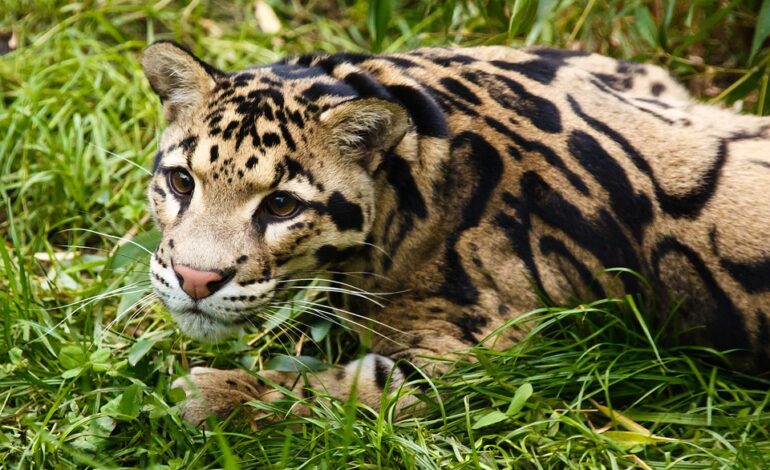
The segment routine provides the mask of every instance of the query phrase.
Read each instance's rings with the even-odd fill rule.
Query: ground
[[[362,348],[349,331],[296,309],[272,312],[266,327],[220,345],[203,345],[180,337],[170,318],[149,295],[145,254],[158,237],[147,215],[144,192],[161,122],[161,109],[137,63],[143,46],[156,39],[176,39],[221,68],[233,69],[312,51],[396,51],[429,44],[543,44],[582,49],[668,66],[702,100],[738,108],[748,113],[768,114],[770,50],[763,46],[770,31],[770,1],[699,2],[590,0],[566,1],[409,2],[403,1],[221,2],[123,1],[2,0],[0,23],[0,256],[0,462],[11,468],[127,467],[154,468],[762,468],[770,454],[770,379],[729,371],[716,350],[658,345],[654,339],[666,326],[647,323],[636,298],[603,301],[590,305],[543,309],[538,331],[509,351],[471,350],[476,362],[458,361],[450,375],[423,384],[422,407],[400,422],[392,418],[390,405],[377,413],[344,402],[318,406],[314,418],[291,418],[254,431],[235,422],[209,423],[209,432],[186,425],[177,415],[178,395],[168,392],[170,381],[193,366],[291,368],[294,355],[309,369],[339,363],[360,354]],[[276,414],[289,414],[291,401],[271,405]],[[311,300],[323,302],[322,291]]]

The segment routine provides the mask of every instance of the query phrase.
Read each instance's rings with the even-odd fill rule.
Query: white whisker
[[[152,172],[151,172],[139,164],[120,155],[114,152],[108,150],[99,146],[92,142],[89,142],[89,144],[100,150],[109,154],[110,155],[129,163],[143,171],[150,176],[152,176]]]
[[[143,250],[148,254],[152,255],[153,253],[149,250],[141,245],[135,242],[134,240],[123,237],[112,235],[107,234],[94,230],[82,228],[74,228],[70,229],[64,229],[60,232],[81,231],[98,235],[103,236],[107,238],[121,241],[125,243],[130,243]]]

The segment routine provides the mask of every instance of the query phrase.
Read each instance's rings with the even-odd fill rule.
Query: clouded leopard
[[[157,154],[149,195],[152,211],[162,231],[162,242],[152,258],[152,280],[157,293],[187,335],[213,340],[239,330],[273,299],[282,284],[323,271],[337,273],[331,280],[363,292],[402,291],[381,307],[367,302],[345,302],[352,322],[375,329],[370,354],[341,368],[300,377],[293,373],[261,372],[259,376],[308,396],[318,389],[345,400],[355,382],[357,399],[376,408],[384,389],[401,386],[412,362],[430,373],[441,372],[426,357],[444,356],[479,343],[507,321],[540,306],[543,299],[555,304],[642,292],[645,288],[636,276],[605,273],[607,268],[627,267],[650,281],[651,295],[665,304],[684,300],[678,320],[694,341],[746,350],[750,364],[767,367],[770,342],[770,198],[770,120],[697,104],[662,68],[623,62],[593,54],[542,48],[429,48],[391,55],[315,54],[236,72],[219,71],[171,41],[150,45],[143,57],[144,72],[163,103],[168,123]],[[245,400],[271,400],[281,395],[252,371],[197,368],[176,384],[201,394],[186,404],[185,418],[197,424],[210,412],[223,417]],[[489,347],[504,348],[526,333],[525,325],[489,339]]]

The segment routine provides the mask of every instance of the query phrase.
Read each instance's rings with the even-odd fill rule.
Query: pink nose
[[[176,274],[183,291],[187,293],[191,298],[197,300],[205,298],[209,296],[218,290],[232,278],[232,275],[223,277],[220,273],[211,271],[201,271],[182,265],[175,265],[174,270]]]

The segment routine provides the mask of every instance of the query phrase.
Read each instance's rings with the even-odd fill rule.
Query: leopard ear
[[[393,148],[402,140],[410,125],[409,115],[401,105],[381,99],[367,98],[347,101],[333,107],[322,114],[320,119],[327,132],[331,142],[346,151],[360,154],[365,160],[366,166],[371,166],[378,153]]]
[[[167,41],[160,41],[152,44],[145,51],[142,58],[144,72],[154,90],[160,97],[163,103],[166,117],[169,122],[184,118],[193,110],[202,104],[206,96],[215,86],[217,76],[223,73],[200,60],[185,48],[173,42]]]

